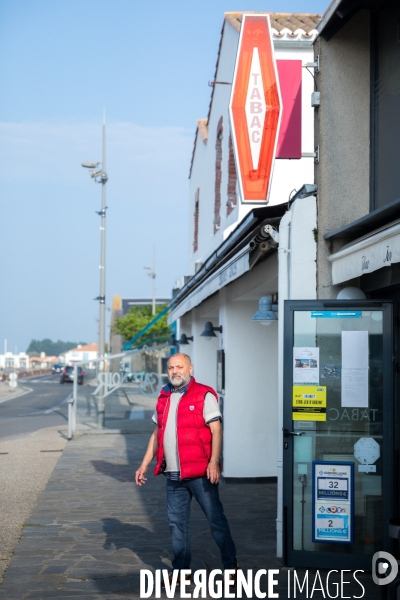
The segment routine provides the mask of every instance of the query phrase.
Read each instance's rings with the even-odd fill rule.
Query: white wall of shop
[[[257,308],[252,300],[226,303],[223,309],[223,316],[221,320],[225,323],[226,333],[224,337],[226,373],[226,382],[224,402],[224,455],[223,473],[225,477],[261,477],[276,476],[277,472],[277,343],[277,326],[275,322],[266,328],[251,320]]]
[[[216,388],[217,349],[225,349],[225,392],[223,396],[224,455],[223,473],[225,477],[267,477],[276,476],[277,450],[277,401],[278,393],[277,362],[277,324],[273,323],[267,328],[251,320],[258,308],[258,301],[263,295],[276,293],[278,288],[277,269],[278,265],[276,252],[268,259],[185,314],[180,320],[180,331],[195,339],[187,346],[181,346],[180,350],[189,354],[194,365],[194,376],[199,381]],[[222,325],[223,331],[210,340],[201,337],[206,321],[210,321],[216,326]]]
[[[316,265],[317,251],[317,241],[318,236],[317,225],[317,208],[315,195],[310,197],[296,200],[291,207],[290,242],[290,252],[288,258],[289,297],[286,299],[294,299],[298,300],[305,299],[311,300],[317,297]]]
[[[220,291],[220,319],[224,332],[221,343],[225,350],[226,378],[224,405],[224,477],[270,477],[277,475],[277,448],[278,370],[277,359],[278,331],[276,322],[266,327],[251,320],[258,309],[258,302],[262,296],[275,294],[278,290],[278,262],[276,253],[225,288]]]
[[[278,281],[278,253],[277,252],[182,316],[180,320],[180,333],[195,337],[191,345],[180,348],[191,356],[195,368],[194,375],[201,382],[216,388],[216,367],[217,349],[225,349],[225,390],[223,395],[224,455],[223,473],[225,477],[272,477],[277,475],[278,441],[278,383],[280,375],[278,361],[278,322],[266,327],[251,320],[258,309],[258,303],[261,297],[278,293],[283,297],[283,280]],[[316,299],[316,243],[315,238],[316,216],[316,201],[315,196],[295,201],[282,220],[281,228],[288,227],[288,252],[283,252],[287,260],[287,299]],[[218,326],[222,325],[223,331],[210,340],[200,337],[207,320]],[[279,327],[283,326],[283,314],[278,313]]]
[[[229,137],[230,128],[229,115],[230,85],[216,84],[213,94],[208,126],[208,140],[204,143],[199,132],[196,133],[196,141],[189,187],[189,257],[188,274],[195,274],[195,263],[203,263],[231,232],[254,206],[250,205],[241,205],[238,185],[237,189],[238,203],[230,215],[226,217],[228,178]],[[279,204],[287,201],[293,189],[298,189],[305,183],[314,183],[314,159],[309,157],[304,157],[299,160],[289,160],[283,159],[275,160],[269,205]],[[314,110],[311,106],[311,95],[314,88],[313,77],[303,68],[302,87],[302,152],[314,153]],[[236,57],[239,34],[229,23],[225,22],[216,79],[222,82],[232,82]],[[214,235],[213,231],[215,186],[216,133],[219,120],[223,116],[222,161],[221,206],[221,227]],[[310,41],[309,47],[297,46],[297,40],[293,40],[292,49],[288,40],[283,43],[276,39],[274,45],[277,60],[300,60],[304,63],[313,62],[313,49]],[[195,199],[197,189],[200,189],[199,200],[199,218],[198,251],[193,251]]]
[[[223,424],[224,430],[223,461],[223,473],[225,477],[265,477],[276,476],[277,452],[277,359],[277,324],[273,323],[268,328],[250,320],[258,308],[257,300],[238,301],[230,300],[223,289],[212,298],[219,298],[221,305],[219,317],[208,316],[215,324],[223,324],[223,333],[209,340],[200,337],[207,319],[197,314],[198,307],[181,319],[181,331],[194,337],[193,343],[179,349],[190,355],[194,366],[194,376],[200,382],[216,388],[217,349],[225,348],[225,392],[223,396]]]

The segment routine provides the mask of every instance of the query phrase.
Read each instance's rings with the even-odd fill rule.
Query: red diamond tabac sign
[[[276,152],[282,105],[272,39],[269,15],[259,15],[243,15],[229,109],[241,197],[243,203],[263,204],[267,203],[271,185],[273,164]]]

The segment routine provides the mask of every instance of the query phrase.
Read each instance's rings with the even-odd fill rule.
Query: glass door
[[[324,568],[371,570],[371,555],[380,550],[391,550],[386,523],[392,517],[393,479],[393,374],[392,307],[390,302],[359,301],[351,304],[341,301],[286,301],[285,306],[284,413],[283,452],[285,559],[289,566]]]

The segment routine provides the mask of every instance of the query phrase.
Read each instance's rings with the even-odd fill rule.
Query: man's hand
[[[218,420],[209,422],[210,429],[212,436],[212,449],[211,454],[210,461],[207,468],[207,477],[212,484],[217,484],[219,480],[221,475],[219,465],[219,458],[221,454],[222,446],[222,431],[221,422]]]
[[[217,484],[220,478],[220,472],[219,465],[215,464],[214,462],[210,462],[208,465],[207,470],[207,477],[210,481],[210,483],[215,484]]]
[[[147,472],[148,466],[144,466],[143,463],[137,470],[135,474],[135,480],[136,484],[140,486],[144,484],[147,480],[144,475]]]
[[[135,473],[135,480],[136,484],[140,486],[144,484],[147,480],[144,476],[148,469],[148,467],[153,459],[156,453],[157,447],[157,439],[158,427],[156,426],[150,438],[142,463]]]

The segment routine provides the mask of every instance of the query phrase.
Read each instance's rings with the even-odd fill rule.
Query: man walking
[[[197,383],[192,375],[193,369],[190,356],[181,353],[171,356],[168,362],[168,375],[169,383],[161,389],[153,419],[156,426],[150,438],[142,463],[136,473],[135,479],[138,486],[146,482],[145,474],[155,455],[157,460],[153,475],[164,473],[167,479],[167,500],[168,518],[172,539],[173,558],[172,565],[174,570],[189,569],[191,561],[191,554],[189,528],[190,506],[193,495],[197,500],[208,520],[213,538],[220,550],[224,569],[237,569],[236,550],[218,493],[218,484],[220,477],[219,462],[222,444],[221,414],[218,407],[218,399],[215,391],[210,387]]]

